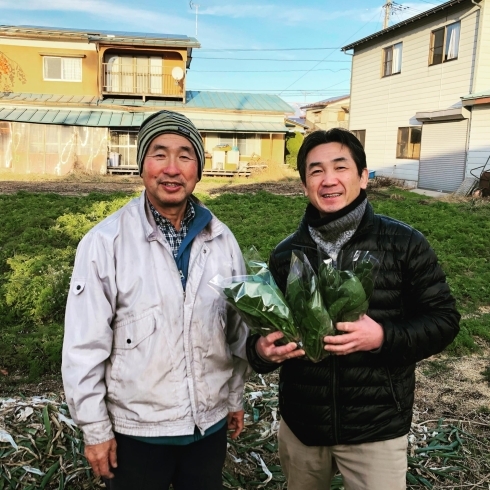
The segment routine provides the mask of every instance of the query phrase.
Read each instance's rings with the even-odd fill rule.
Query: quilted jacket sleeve
[[[403,282],[404,314],[402,319],[386,319],[381,323],[384,329],[385,339],[379,355],[390,365],[408,365],[429,357],[440,352],[451,343],[459,332],[459,325],[460,315],[457,310],[444,274],[438,262],[436,255],[425,238],[420,232],[414,230],[411,235],[402,269]]]

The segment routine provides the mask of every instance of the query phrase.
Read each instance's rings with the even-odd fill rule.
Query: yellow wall
[[[285,140],[283,134],[262,134],[261,149],[261,156],[262,158],[270,161],[275,164],[280,164],[284,163]]]
[[[7,73],[0,72],[0,91],[49,94],[101,96],[101,92],[98,65],[103,63],[104,53],[109,49],[114,53],[132,55],[145,54],[164,57],[164,75],[168,75],[165,86],[166,94],[182,96],[184,89],[185,77],[178,85],[170,76],[172,69],[176,66],[180,66],[185,71],[185,64],[187,57],[186,49],[175,50],[163,49],[154,49],[150,51],[138,48],[125,48],[117,46],[101,47],[99,54],[94,48],[94,44],[86,45],[79,43],[71,43],[70,47],[65,49],[56,47],[57,43],[41,42],[37,45],[31,41],[26,41],[17,45],[8,40],[3,41],[0,37],[0,71],[6,63],[11,71]],[[82,54],[82,82],[48,81],[43,79],[43,55],[74,57]],[[72,49],[72,46],[77,47],[81,49]]]
[[[96,51],[92,51],[80,49],[61,49],[45,47],[6,45],[2,43],[0,38],[0,52],[9,59],[11,66],[18,67],[18,71],[12,84],[11,91],[16,92],[73,95],[98,95],[97,80],[97,73],[98,55]],[[40,53],[57,56],[86,55],[82,60],[82,82],[47,81],[43,80],[43,57]],[[2,76],[0,90],[4,88],[5,80]]]

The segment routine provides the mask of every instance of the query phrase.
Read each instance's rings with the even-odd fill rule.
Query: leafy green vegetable
[[[373,289],[372,264],[366,260],[358,262],[356,269],[356,274],[351,271],[338,271],[333,266],[332,261],[323,262],[320,266],[319,271],[319,284],[321,293],[333,323],[349,321],[355,321],[362,315],[366,313],[369,305],[369,297]],[[366,295],[366,288],[370,292]]]
[[[308,358],[314,362],[318,362],[329,354],[324,348],[323,336],[328,335],[334,335],[334,330],[332,321],[324,304],[318,286],[317,278],[305,254],[299,251],[293,251],[290,270],[287,281],[286,299],[291,309],[302,338],[302,346]]]
[[[274,281],[268,282],[259,274],[254,275],[231,278],[229,284],[222,289],[229,303],[238,310],[252,332],[265,336],[276,331],[281,331],[285,337],[279,343],[298,342],[300,338],[290,310],[281,292]]]

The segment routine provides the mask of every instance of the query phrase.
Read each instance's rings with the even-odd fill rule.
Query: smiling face
[[[150,144],[145,157],[141,176],[149,199],[152,204],[161,215],[169,219],[177,216],[184,215],[188,198],[192,193],[198,181],[198,160],[193,145],[185,137],[175,134],[167,133],[156,137]]]
[[[351,203],[359,196],[361,189],[366,189],[368,178],[368,170],[364,168],[360,176],[355,162],[348,147],[335,142],[317,145],[306,155],[305,175],[305,182],[303,186],[307,196],[313,206],[319,210],[321,216],[339,211]]]

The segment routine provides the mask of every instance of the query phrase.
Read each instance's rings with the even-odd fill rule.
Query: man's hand
[[[114,477],[114,475],[111,471],[111,467],[116,469],[117,465],[117,461],[116,450],[117,446],[115,438],[99,444],[85,446],[85,456],[90,464],[96,476],[100,476],[109,479]]]
[[[384,340],[384,332],[382,326],[365,314],[360,319],[354,322],[340,322],[336,324],[337,331],[346,332],[341,335],[331,336],[324,337],[325,346],[325,350],[338,355],[344,355],[360,351],[369,351],[377,349],[381,346]]]
[[[274,342],[285,336],[282,332],[274,332],[264,337],[260,337],[256,344],[256,350],[260,357],[271,362],[280,363],[288,359],[304,356],[305,354],[304,350],[296,348],[298,347],[296,343],[292,342],[282,346],[276,346]]]
[[[227,416],[228,426],[228,430],[233,430],[233,432],[230,436],[232,440],[236,439],[242,431],[244,427],[244,410],[233,412],[229,412]]]

